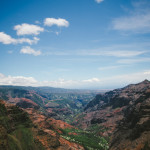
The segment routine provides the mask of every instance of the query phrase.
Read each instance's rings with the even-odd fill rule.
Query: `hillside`
[[[98,131],[100,135],[110,138],[110,149],[114,150],[131,149],[139,150],[144,149],[149,149],[150,143],[149,139],[150,139],[149,135],[150,127],[150,113],[149,109],[150,101],[150,81],[146,80],[142,82],[141,83],[129,85],[123,88],[114,90],[106,93],[102,95],[98,94],[85,108],[85,110],[81,115],[76,118],[77,122],[73,124],[80,126],[82,128],[87,130],[89,128],[95,125],[97,126],[97,131]],[[103,129],[103,132],[102,130],[100,131],[99,129]]]
[[[17,107],[13,105],[6,104],[5,102],[1,101],[0,102],[0,149],[3,150],[26,150],[30,149],[35,150],[44,150],[44,148],[40,141],[35,137],[32,131],[32,127],[33,125],[27,113]]]
[[[74,90],[57,88],[47,87],[34,87],[14,86],[0,86],[0,99],[2,99],[10,103],[15,104],[23,108],[29,107],[32,108],[40,108],[42,112],[51,117],[62,120],[69,123],[73,120],[75,115],[81,112],[87,103],[92,100],[98,91],[82,90]]]
[[[20,144],[20,149],[12,146],[12,150],[21,149],[25,150],[30,149],[28,145],[24,147],[25,143],[23,142],[31,143],[33,146],[31,149],[34,150],[34,146],[34,141],[39,142],[40,149],[53,150],[53,149],[64,150],[76,150],[81,149],[79,150],[90,149],[108,149],[108,143],[106,139],[94,133],[93,130],[89,131],[84,131],[69,124],[63,121],[65,118],[71,122],[75,115],[83,110],[84,106],[93,98],[94,93],[74,93],[76,94],[70,93],[51,93],[56,99],[52,99],[49,96],[49,99],[45,98],[47,96],[44,92],[39,93],[38,91],[31,90],[31,86],[28,90],[22,87],[6,86],[2,86],[0,89],[0,97],[6,101],[2,101],[3,105],[6,109],[7,113],[11,106],[18,110],[17,116],[22,114],[20,113],[26,114],[29,121],[31,125],[30,127],[24,127],[22,122],[19,122],[17,127],[15,124],[14,126],[10,125],[11,127],[15,128],[14,131],[18,135],[15,134],[13,138],[18,138],[16,142]],[[22,133],[21,129],[30,132],[33,143],[30,142],[30,139],[26,141],[23,140],[24,137],[20,136]],[[9,132],[6,128],[6,135],[9,136]],[[10,140],[8,138],[5,143],[7,145]],[[59,97],[60,95],[62,99],[57,99]],[[0,145],[3,147],[3,141]],[[3,136],[3,132],[1,129],[0,134],[1,132]],[[18,126],[22,128],[18,130]],[[23,120],[24,116],[22,116],[21,119]],[[14,141],[14,146],[17,143]],[[6,149],[11,149],[6,146]],[[7,116],[12,115],[8,113]],[[22,135],[28,137],[28,135]],[[91,143],[88,142],[91,141]]]
[[[108,150],[106,149],[115,150],[129,149],[138,150],[149,150],[150,148],[150,100],[150,81],[146,80],[137,84],[132,84],[120,89],[116,89],[105,93],[97,94],[94,98],[94,93],[51,93],[30,89],[15,87],[0,87],[0,97],[6,101],[0,101],[0,130],[0,137],[1,139],[0,148],[8,150],[21,149],[26,150],[31,148],[32,150],[36,149],[57,150],[83,150]],[[70,121],[70,124],[66,123]],[[51,99],[53,95],[53,99]]]
[[[84,148],[78,144],[71,142],[68,141],[61,137],[60,138],[61,129],[70,128],[75,128],[62,121],[58,121],[52,118],[46,119],[48,118],[43,115],[42,115],[36,110],[32,108],[30,108],[23,110],[18,107],[14,105],[5,103],[4,101],[0,101],[0,149],[3,150],[54,150],[52,149],[61,150],[66,150],[73,149],[77,150],[79,149],[84,150]]]

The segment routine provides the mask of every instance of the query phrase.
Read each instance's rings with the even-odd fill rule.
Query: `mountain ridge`
[[[99,132],[99,134],[107,137],[111,137],[110,140],[110,150],[115,150],[130,149],[139,150],[145,148],[143,147],[149,148],[150,147],[149,136],[150,126],[149,128],[150,120],[150,113],[149,109],[150,103],[150,81],[146,80],[136,84],[131,84],[123,88],[113,90],[113,91],[106,92],[105,94],[98,94],[92,101],[88,103],[84,110],[84,111],[77,119],[77,123],[75,123],[75,124],[84,129],[88,129],[90,127],[94,125],[98,125],[99,127],[104,129],[104,132]],[[131,130],[132,127],[133,133]]]

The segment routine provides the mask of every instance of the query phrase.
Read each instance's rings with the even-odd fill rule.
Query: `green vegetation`
[[[96,94],[88,93],[80,93],[76,94],[68,93],[54,93],[52,94],[47,95],[48,100],[47,98],[45,101],[46,105],[46,108],[53,108],[53,113],[58,116],[51,116],[57,119],[63,120],[64,121],[70,124],[75,120],[75,116],[83,111],[83,109],[88,102],[92,100],[95,95]]]
[[[77,129],[66,129],[62,130],[63,134],[61,136],[67,140],[73,142],[80,144],[87,150],[107,150],[109,148],[107,140],[102,137],[101,137],[90,131],[85,131]]]
[[[53,114],[49,114],[47,115],[52,115],[55,119],[59,119],[64,121],[68,123],[70,123],[74,121],[74,117],[78,114],[82,112],[84,107],[95,97],[96,93],[96,92],[93,91],[71,90],[57,88],[43,87],[34,88],[36,87],[30,87],[10,86],[0,86],[0,99],[2,99],[6,101],[9,101],[10,98],[26,98],[31,100],[40,106],[40,110],[44,113],[47,114],[47,112],[45,110],[48,108],[53,108]]]
[[[43,112],[48,116],[54,114],[54,118],[62,120],[68,123],[71,123],[76,120],[76,116],[82,112],[84,107],[93,99],[96,93],[87,92],[77,92],[73,93],[69,91],[67,92],[61,89],[50,89],[53,90],[60,91],[60,93],[57,93],[49,91],[49,88],[44,88],[20,87],[15,87],[0,87],[0,98],[4,98],[7,102],[8,97],[15,98],[26,98],[31,100],[40,106],[39,111]],[[32,130],[33,125],[31,121],[28,116],[29,115],[17,106],[10,106],[6,109],[4,105],[0,103],[0,149],[13,150],[44,150],[42,144],[35,137]],[[104,138],[99,136],[99,131],[106,130],[97,126],[93,126],[85,131],[77,129],[68,129],[62,130],[63,134],[59,135],[72,142],[78,143],[83,146],[87,150],[108,150],[108,141]],[[52,108],[52,113],[47,114],[46,109]],[[52,138],[48,139],[52,141]]]
[[[34,139],[32,129],[32,123],[28,116],[28,114],[18,107],[14,106],[9,106],[6,110],[6,108],[3,103],[2,105],[0,102],[0,150],[44,150],[43,146],[42,145],[38,140]]]

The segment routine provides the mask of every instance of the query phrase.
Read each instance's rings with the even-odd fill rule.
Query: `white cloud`
[[[94,0],[98,3],[100,3],[104,1],[105,0]]]
[[[38,21],[35,21],[36,24],[41,24],[40,21],[36,20]]]
[[[83,80],[83,82],[91,83],[96,82],[100,82],[101,80],[97,78],[90,78],[92,79]]]
[[[19,44],[26,43],[31,44],[29,45],[36,44],[39,40],[39,38],[35,37],[34,36],[33,40],[26,38],[21,38],[17,39],[13,38],[9,35],[3,32],[0,32],[0,42],[4,44]]]
[[[32,77],[17,76],[12,76],[8,75],[10,76],[5,76],[5,75],[0,73],[0,85],[13,85],[28,86],[32,86],[37,85],[37,81]]]
[[[41,34],[39,33],[44,31],[44,28],[41,27],[36,25],[28,24],[24,23],[24,24],[14,26],[14,30],[18,31],[17,32],[17,35],[36,35]]]
[[[80,88],[93,85],[97,83],[100,83],[100,80],[98,78],[94,78],[86,80],[80,80],[82,81],[76,80],[66,80],[61,78],[57,80],[49,81],[38,81],[32,77],[16,76],[5,76],[4,74],[0,73],[0,85],[9,85],[26,86],[48,86],[53,87],[70,88]]]
[[[69,26],[69,22],[67,20],[60,18],[57,19],[53,18],[46,18],[44,21],[44,25],[46,26],[50,26],[50,27],[54,25],[58,26],[59,27],[68,27]]]
[[[8,53],[11,54],[14,52],[11,50],[9,50]]]
[[[126,50],[113,50],[112,46],[109,51],[108,49],[110,48],[105,48],[104,46],[104,48],[89,50],[82,50],[66,51],[54,51],[48,52],[47,56],[48,55],[64,55],[62,56],[69,55],[85,56],[103,56],[118,57],[132,57],[139,56],[143,54],[147,53],[147,51],[140,51],[132,50],[134,51]]]
[[[20,53],[24,54],[28,54],[36,56],[41,55],[41,51],[37,50],[39,51],[37,51],[28,46],[23,47],[20,51]]]
[[[36,37],[33,37],[33,40],[27,39],[29,38],[24,38],[16,39],[16,44],[21,43],[27,43],[31,45],[34,44],[36,44],[40,39]]]
[[[38,81],[32,77],[16,76],[5,76],[5,75],[0,73],[0,85],[10,85],[27,86],[48,86],[52,87],[69,88],[78,88],[76,89],[84,88],[82,89],[89,88],[107,89],[114,88],[118,88],[126,86],[126,85],[140,82],[146,79],[150,80],[150,70],[146,70],[146,71],[137,72],[135,73],[125,74],[114,76],[102,78],[93,78],[85,80],[70,80],[60,79],[52,81]]]
[[[150,32],[150,13],[146,13],[148,14],[139,14],[127,17],[123,17],[114,19],[113,22],[113,27],[115,30],[126,31],[137,32],[137,33],[141,32],[140,33],[142,32],[144,33],[146,32]]]
[[[140,82],[146,79],[150,80],[150,77],[148,72],[150,72],[150,70],[146,70],[148,71],[143,71],[139,72],[126,74],[115,76],[104,78],[103,79],[101,83],[102,86],[108,87],[112,86],[110,87],[120,88],[118,87],[123,87],[129,84],[132,84]]]
[[[113,19],[112,23],[113,27],[114,30],[125,31],[123,32],[134,33],[149,33],[150,31],[150,6],[148,1],[142,0],[144,1],[139,1],[132,3],[133,7],[132,10],[127,11],[130,13],[128,15]]]
[[[145,51],[127,51],[129,50],[123,51],[116,50],[112,51],[106,51],[94,50],[90,52],[87,52],[89,53],[82,51],[84,52],[79,53],[82,55],[82,54],[85,55],[96,55],[107,56],[122,57],[131,57],[140,55],[145,53]]]
[[[109,71],[111,69],[115,69],[120,68],[126,66],[124,65],[117,65],[115,66],[111,66],[99,67],[98,70],[103,71],[104,70],[108,70]]]
[[[124,59],[118,60],[118,63],[125,64],[130,64],[139,63],[146,62],[150,62],[150,58],[135,58],[131,59]]]
[[[150,75],[150,70],[146,71],[143,73],[146,75]]]
[[[0,32],[0,42],[2,42],[4,44],[13,44],[11,43],[15,44],[16,43],[16,39],[14,39],[10,36],[4,33],[5,32]]]

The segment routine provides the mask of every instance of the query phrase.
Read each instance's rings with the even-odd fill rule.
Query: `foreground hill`
[[[133,84],[125,87],[121,89],[117,89],[106,93],[102,95],[99,94],[85,107],[85,111],[81,115],[76,118],[77,122],[73,123],[86,130],[93,126],[97,126],[97,130],[99,134],[110,138],[110,150],[125,150],[123,149],[131,150],[129,149],[140,150],[144,149],[146,150],[150,149],[150,81],[146,80],[138,84]]]
[[[27,113],[17,107],[13,105],[6,104],[5,102],[1,101],[0,102],[0,149],[3,150],[25,150],[29,149],[36,150],[44,150],[44,148],[40,141],[35,137],[33,136],[32,127],[33,125],[30,119],[29,118]]]
[[[84,150],[84,148],[78,144],[71,142],[68,141],[60,136],[61,134],[61,130],[68,129],[74,129],[74,127],[62,121],[58,121],[52,118],[48,118],[36,110],[32,108],[30,108],[23,110],[16,106],[11,104],[5,103],[4,101],[0,101],[0,149],[3,150],[54,150],[52,149],[59,150],[77,150],[79,149]]]

